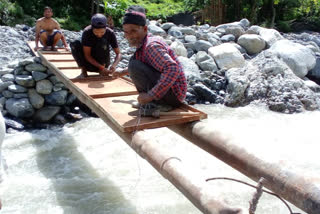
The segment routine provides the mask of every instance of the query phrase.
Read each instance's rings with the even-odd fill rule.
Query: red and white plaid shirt
[[[173,92],[181,103],[185,99],[187,90],[187,83],[185,75],[182,66],[178,60],[176,55],[172,49],[159,37],[153,36],[149,33],[144,39],[142,45],[136,50],[135,55],[135,59],[140,61],[151,66],[160,72],[161,74],[160,78],[158,82],[152,89],[148,91],[148,94],[156,100],[161,99],[167,92],[171,87]]]

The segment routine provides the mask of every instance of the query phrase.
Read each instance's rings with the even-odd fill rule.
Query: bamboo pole
[[[221,160],[255,181],[258,182],[260,178],[265,178],[264,186],[271,190],[277,194],[309,214],[320,214],[320,188],[317,186],[305,180],[302,176],[283,170],[280,166],[263,161],[256,156],[250,153],[243,148],[232,142],[224,136],[218,131],[214,131],[212,126],[209,127],[204,121],[167,127],[209,153]]]

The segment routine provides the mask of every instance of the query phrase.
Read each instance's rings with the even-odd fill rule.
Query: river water
[[[176,189],[143,159],[138,156],[134,151],[99,118],[85,118],[78,122],[60,127],[43,130],[38,130],[7,135],[4,142],[3,151],[8,167],[4,182],[0,185],[0,192],[3,204],[2,214],[13,213],[48,214],[192,214],[202,213],[196,208]],[[271,112],[263,107],[253,106],[238,108],[230,108],[220,105],[195,105],[210,115],[207,121],[213,128],[235,139],[237,143],[263,159],[280,165],[284,168],[305,176],[320,185],[319,131],[320,111],[288,115]],[[255,184],[251,180],[217,159],[165,128],[152,130],[154,136],[164,147],[178,153],[186,165],[196,173],[203,175],[204,179],[212,177],[229,177],[238,179]],[[229,181],[220,180],[209,182],[213,193],[221,200],[231,205],[247,209],[254,190],[244,185]],[[282,214],[289,213],[287,208],[277,199],[264,193],[258,205],[257,214]],[[292,205],[293,211],[304,213]]]

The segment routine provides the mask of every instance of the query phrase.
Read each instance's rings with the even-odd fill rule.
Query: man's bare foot
[[[86,70],[85,69],[81,69],[81,75],[79,75],[85,78],[88,77],[88,74]]]

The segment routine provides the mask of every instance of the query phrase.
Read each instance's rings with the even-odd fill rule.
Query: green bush
[[[276,26],[279,31],[286,33],[291,32],[291,28],[290,25],[291,21],[279,21]]]

